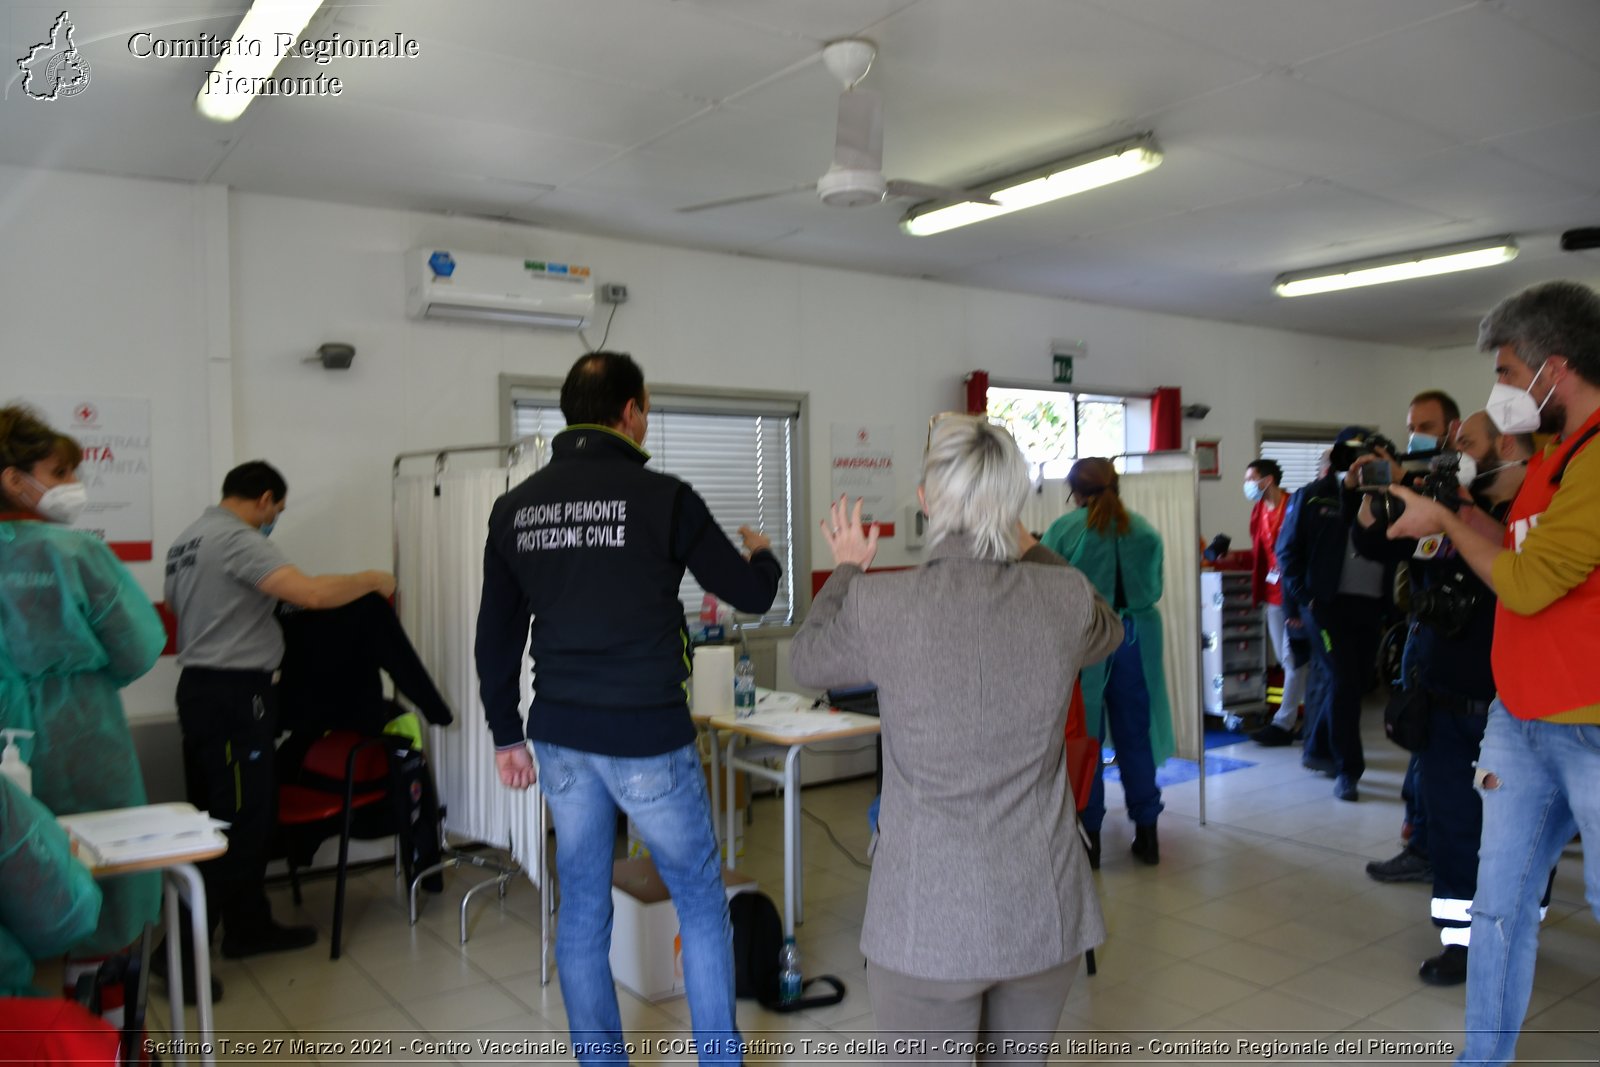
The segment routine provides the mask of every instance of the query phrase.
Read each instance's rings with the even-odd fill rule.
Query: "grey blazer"
[[[1109,656],[1124,639],[1121,621],[1080,572],[1041,546],[1019,563],[979,560],[968,537],[951,535],[934,544],[925,563],[914,570],[867,576],[856,566],[839,566],[821,589],[791,647],[791,672],[799,683],[820,688],[872,682],[878,686],[883,732],[883,795],[861,947],[869,961],[900,974],[935,980],[997,980],[1028,976],[1060,965],[1103,940],[1105,927],[1082,845],[1064,762],[1064,729],[1074,678],[1081,666]]]

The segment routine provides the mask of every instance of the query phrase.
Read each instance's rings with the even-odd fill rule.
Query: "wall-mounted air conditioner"
[[[595,301],[594,286],[588,267],[521,257],[460,252],[434,248],[407,252],[407,314],[416,318],[454,319],[579,330],[591,321]]]

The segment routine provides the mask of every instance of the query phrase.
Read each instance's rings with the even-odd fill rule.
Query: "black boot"
[[[1131,849],[1134,856],[1148,865],[1158,865],[1160,860],[1156,824],[1136,824],[1136,833]]]
[[[1101,851],[1101,835],[1097,832],[1087,832],[1088,844],[1087,848],[1090,868],[1094,870],[1100,869]]]
[[[1442,953],[1423,962],[1419,970],[1419,975],[1425,983],[1437,986],[1451,986],[1463,984],[1467,981],[1468,950],[1467,946],[1451,945],[1445,947]]]

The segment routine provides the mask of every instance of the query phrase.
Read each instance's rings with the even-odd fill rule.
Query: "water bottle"
[[[780,1003],[788,1004],[798,1001],[802,994],[801,953],[793,936],[785,938],[780,954],[779,995]]]
[[[756,702],[756,685],[753,665],[749,656],[745,654],[738,657],[734,678],[734,705],[736,718],[748,718],[754,714]]]

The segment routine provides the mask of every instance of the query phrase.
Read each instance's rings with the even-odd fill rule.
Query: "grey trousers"
[[[1064,965],[1033,975],[1007,980],[944,981],[910,977],[868,962],[869,994],[880,1036],[896,1056],[926,1063],[1045,1064],[1081,957],[1075,957]]]

